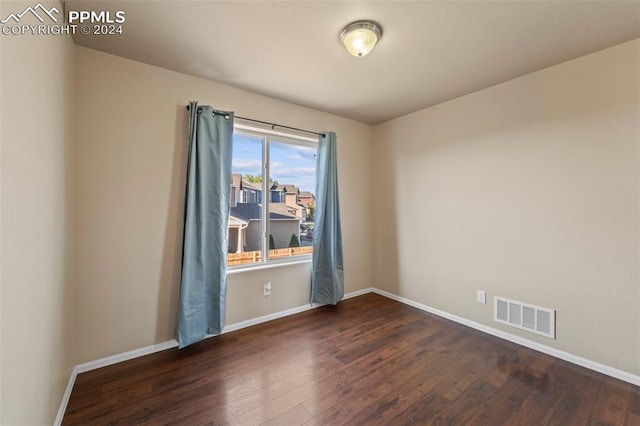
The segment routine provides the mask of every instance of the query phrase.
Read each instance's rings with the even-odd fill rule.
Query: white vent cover
[[[555,310],[550,309],[511,300],[499,297],[494,297],[494,321],[532,332],[538,334],[555,339]]]

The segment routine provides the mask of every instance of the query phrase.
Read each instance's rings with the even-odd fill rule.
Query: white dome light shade
[[[360,57],[367,55],[373,48],[380,39],[382,35],[382,30],[379,24],[372,21],[357,21],[346,26],[341,33],[341,40],[348,52],[353,56]]]

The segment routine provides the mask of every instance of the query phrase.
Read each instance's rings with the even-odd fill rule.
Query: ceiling
[[[67,0],[66,10],[125,11],[124,35],[98,36],[73,36],[76,44],[187,74],[223,83],[275,98],[373,124],[449,100],[546,67],[640,37],[640,1],[354,1],[316,0],[274,1],[135,1]],[[351,57],[340,44],[339,33],[345,25],[358,19],[373,19],[382,25],[384,33],[379,45],[365,58]]]

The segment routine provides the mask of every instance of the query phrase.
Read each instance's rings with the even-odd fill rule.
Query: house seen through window
[[[302,138],[274,136],[252,131],[235,131],[234,138],[230,202],[228,266],[254,265],[263,263],[292,261],[311,254],[315,204],[316,163],[317,145]]]

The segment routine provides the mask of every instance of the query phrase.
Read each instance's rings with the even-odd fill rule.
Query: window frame
[[[236,123],[235,122],[233,132],[234,137],[237,134],[255,138],[262,139],[262,202],[261,217],[263,226],[262,245],[262,260],[258,262],[246,264],[227,266],[227,273],[232,274],[245,271],[271,268],[311,262],[313,254],[303,254],[287,258],[277,259],[269,259],[269,237],[270,233],[269,204],[271,201],[271,196],[269,188],[270,176],[270,145],[271,141],[275,142],[307,147],[316,149],[316,156],[318,148],[319,141],[310,137],[301,135],[291,132],[284,132]],[[316,165],[316,175],[315,177],[317,185],[317,162]],[[229,232],[229,226],[226,231]]]

